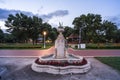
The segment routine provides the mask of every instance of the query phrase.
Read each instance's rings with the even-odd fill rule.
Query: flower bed
[[[83,60],[82,61],[76,60],[78,61],[74,60],[76,61],[73,60],[71,61],[65,60],[61,61],[51,60],[48,61],[47,59],[47,61],[39,60],[39,58],[35,60],[35,63],[41,65],[45,65],[58,66],[64,67],[67,66],[81,66],[87,64],[87,60],[83,58]]]

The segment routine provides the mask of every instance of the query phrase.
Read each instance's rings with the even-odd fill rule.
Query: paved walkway
[[[8,72],[3,76],[5,76],[4,80],[120,80],[120,72],[119,72],[108,66],[93,58],[85,58],[90,61],[92,65],[92,69],[87,73],[83,74],[74,74],[70,75],[72,74],[62,75],[56,75],[45,73],[39,73],[32,71],[31,66],[32,62],[38,57],[16,57],[18,58],[14,57],[0,57],[0,66],[3,65],[1,66],[6,66],[8,70]]]
[[[49,54],[54,53],[54,47],[52,47],[46,50],[0,50],[0,57],[24,57],[22,56],[27,57],[34,57],[41,56]],[[91,57],[95,56],[93,57],[102,56],[120,56],[120,50],[75,50],[71,48],[70,49],[69,47],[68,52],[71,53],[82,56],[90,56],[88,57],[93,56]]]
[[[77,55],[84,56],[91,56],[96,57],[100,56],[98,57],[102,56],[100,57],[104,56],[102,57],[109,56],[107,57],[112,56],[120,56],[120,50],[111,49],[111,50],[104,49],[102,50],[91,50],[93,49],[89,50],[75,50],[71,48],[69,48],[68,51],[69,53],[73,53]]]

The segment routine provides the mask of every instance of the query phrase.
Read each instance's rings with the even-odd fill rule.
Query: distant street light
[[[44,38],[44,48],[46,48],[46,46],[45,42],[45,40],[46,42],[45,37],[47,33],[45,31],[43,32]]]
[[[78,48],[80,49],[81,45],[80,46],[81,42],[81,28],[79,28],[79,44]]]
[[[83,27],[80,27],[79,30],[79,43],[78,47],[80,50],[81,46],[82,36],[82,29],[86,27],[87,26]]]

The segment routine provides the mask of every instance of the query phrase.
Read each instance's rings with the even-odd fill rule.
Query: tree
[[[37,40],[41,31],[42,31],[42,19],[35,16],[33,16],[30,20],[32,21],[28,24],[30,24],[28,31],[30,39],[31,38],[32,38],[33,44],[34,46],[34,43],[37,43]]]
[[[102,35],[101,37],[102,33],[101,35],[102,32],[101,31],[102,27],[101,26],[102,23],[101,22],[102,20],[101,15],[96,14],[96,16],[95,14],[93,21],[94,19],[93,24],[92,28],[93,27],[92,29],[93,31],[91,36],[93,36],[92,39],[94,42],[99,43],[101,40]]]
[[[50,32],[49,36],[53,43],[56,39],[58,34],[58,33],[56,28],[52,28],[52,30]]]
[[[4,42],[7,43],[12,43],[16,42],[16,40],[14,36],[12,34],[4,33]]]
[[[15,36],[16,40],[16,42],[25,42],[27,35],[26,37],[26,32],[27,28],[26,30],[27,24],[27,18],[29,18],[25,15],[21,13],[19,15],[18,13],[15,15],[10,14],[7,20],[6,22],[5,20],[5,26],[6,26],[10,29],[6,30],[11,33],[11,34]]]
[[[101,15],[95,14],[97,15],[93,14],[90,14],[90,13],[86,15],[82,14],[81,16],[77,17],[73,20],[74,29],[76,29],[78,35],[80,33],[79,30],[82,29],[82,33],[81,31],[82,35],[82,40],[85,40],[85,42],[92,42],[90,41],[95,42],[97,41],[95,40],[98,40],[99,33],[97,32],[100,31],[101,25],[101,20],[102,22],[101,17]]]
[[[73,32],[74,31],[71,27],[65,26],[63,34],[65,38],[70,36]]]
[[[120,29],[118,29],[116,33],[115,42],[120,43]]]
[[[113,42],[115,38],[117,31],[117,26],[113,23],[109,21],[105,20],[104,20],[102,25],[105,36],[105,40],[109,42]]]
[[[26,42],[30,39],[32,39],[34,45],[35,42],[37,42],[38,36],[40,34],[42,27],[42,19],[35,16],[31,17],[30,15],[28,18],[28,16],[22,13],[18,14],[18,13],[15,15],[10,14],[6,22],[5,21],[5,25],[9,28],[8,31],[9,32],[15,37],[17,43],[18,42]]]
[[[2,30],[0,28],[0,43],[3,42],[4,36],[4,34]]]

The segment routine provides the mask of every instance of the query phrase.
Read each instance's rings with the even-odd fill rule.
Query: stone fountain
[[[71,53],[70,54],[67,52],[67,48],[65,47],[66,43],[66,41],[63,35],[62,34],[63,30],[64,32],[64,28],[60,25],[58,28],[59,35],[58,36],[55,42],[55,48],[54,53],[49,55],[40,57],[36,59],[33,63],[31,67],[33,71],[40,72],[45,72],[53,74],[62,74],[77,73],[85,73],[89,71],[91,67],[90,62],[86,60],[86,59],[81,56],[75,55]]]

